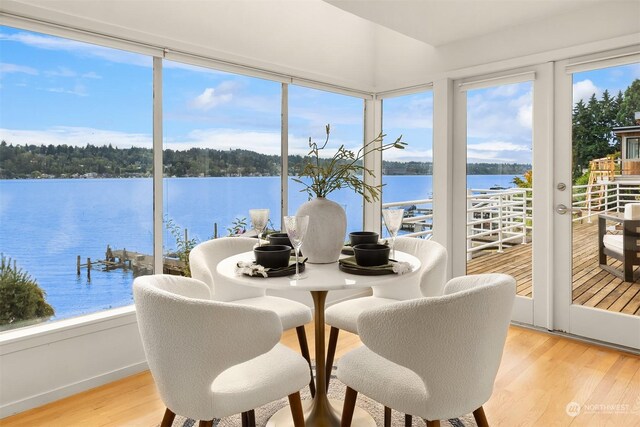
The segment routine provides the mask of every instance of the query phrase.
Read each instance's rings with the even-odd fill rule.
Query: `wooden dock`
[[[601,269],[598,262],[598,233],[597,219],[590,223],[574,223],[573,238],[573,300],[576,304],[640,316],[640,280],[633,283],[623,281],[619,278]],[[467,263],[467,274],[476,274],[494,272],[500,272],[512,275],[517,281],[517,295],[532,297],[531,244],[524,244],[505,249],[503,253],[492,252],[477,256]],[[609,265],[619,268],[621,263],[608,257]]]
[[[87,278],[91,280],[91,269],[97,269],[103,271],[109,271],[119,269],[132,270],[135,277],[142,275],[154,274],[154,263],[153,256],[124,249],[120,250],[112,250],[108,244],[105,254],[105,258],[92,261],[89,257],[84,265],[81,262],[81,255],[77,256],[76,270],[79,277],[82,268],[86,268],[87,274]],[[185,267],[183,262],[179,260],[176,254],[167,254],[163,260],[163,273],[168,274],[181,275]]]

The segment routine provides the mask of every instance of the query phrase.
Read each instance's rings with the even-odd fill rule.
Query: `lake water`
[[[132,304],[132,272],[120,270],[105,272],[92,270],[91,282],[87,280],[85,268],[79,277],[76,273],[76,256],[81,255],[83,264],[89,256],[92,260],[104,259],[106,247],[151,254],[153,245],[152,179],[49,179],[45,180],[0,180],[0,251],[15,260],[21,268],[29,273],[47,293],[47,300],[56,310],[55,320]],[[224,177],[219,178],[166,178],[164,186],[164,215],[200,241],[209,239],[213,234],[213,224],[218,223],[219,235],[225,235],[234,218],[247,217],[250,208],[270,208],[273,217],[277,217],[280,210],[280,177]],[[385,176],[383,202],[390,202],[430,198],[432,194],[432,176]],[[346,207],[349,231],[362,229],[362,199],[348,188],[332,194],[330,198]],[[513,175],[477,175],[468,177],[469,188],[512,187]],[[301,186],[289,180],[289,211],[293,213],[308,197],[299,191]],[[165,231],[165,250],[175,249],[175,239]],[[280,228],[279,221],[274,221],[274,227]]]

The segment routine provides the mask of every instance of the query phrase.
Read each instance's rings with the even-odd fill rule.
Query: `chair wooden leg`
[[[296,327],[296,331],[302,355],[308,363],[311,375],[311,379],[309,385],[310,392],[312,397],[316,396],[315,395],[315,384],[312,366],[311,367],[311,362],[306,335],[305,327],[303,326]]]
[[[176,414],[172,412],[169,408],[166,408],[166,410],[161,423],[161,427],[171,427],[172,424],[175,418]]]
[[[288,398],[291,410],[294,427],[304,427],[305,424],[304,415],[301,402],[300,393],[296,392],[288,396]]]
[[[254,410],[251,410],[247,412],[248,420],[249,427],[256,427],[255,412]]]
[[[384,409],[384,427],[391,427],[391,408],[385,406]]]
[[[429,427],[440,427],[440,422],[439,420],[435,420],[431,421],[425,420],[426,426]]]
[[[482,406],[481,406],[473,412],[474,417],[478,426],[479,427],[489,427],[489,425],[485,414]]]
[[[202,420],[199,423],[199,427],[213,427],[213,420],[206,421]]]
[[[358,392],[355,390],[347,386],[346,390],[341,422],[341,427],[348,427],[351,425],[355,407]]]
[[[242,427],[249,427],[248,416],[248,412],[242,412],[241,417],[242,423]]]
[[[330,335],[328,345],[326,363],[326,386],[328,391],[333,365],[337,344],[338,337],[339,333],[339,329],[332,326],[330,331]]]
[[[405,427],[411,427],[412,425],[412,415],[406,414],[405,415]]]

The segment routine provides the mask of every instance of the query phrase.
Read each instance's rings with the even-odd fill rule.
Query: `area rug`
[[[361,394],[358,394],[356,405],[365,410],[375,419],[377,426],[383,426],[384,414],[384,406]],[[265,405],[255,410],[256,426],[261,427],[265,426],[270,417],[276,412],[288,404],[287,398],[282,399]],[[477,426],[472,414],[461,417],[440,422],[442,427],[468,427]],[[328,393],[329,398],[343,400],[345,391],[345,386],[332,375]],[[241,417],[239,413],[238,415],[233,416],[214,421],[214,427],[241,427]],[[179,416],[176,416],[172,427],[197,427],[199,422]],[[392,427],[404,427],[404,414],[392,410]],[[301,397],[303,400],[311,398],[308,386],[301,390]],[[423,420],[414,417],[413,422],[413,426],[420,427],[424,427],[425,424]],[[336,368],[334,365],[334,373]]]

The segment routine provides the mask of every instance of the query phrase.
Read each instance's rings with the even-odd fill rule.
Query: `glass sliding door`
[[[608,61],[601,64],[596,61],[586,65],[571,66],[569,61],[561,63],[556,73],[559,90],[557,110],[560,132],[555,154],[571,160],[557,165],[555,173],[568,190],[556,194],[556,216],[561,238],[556,244],[560,249],[561,257],[558,264],[557,281],[562,288],[558,290],[559,328],[572,333],[640,349],[640,278],[639,253],[640,213],[631,210],[631,204],[640,202],[640,164],[633,148],[635,141],[640,135],[640,123],[636,123],[636,115],[640,108],[637,100],[640,95],[640,59],[621,58],[619,66]]]

